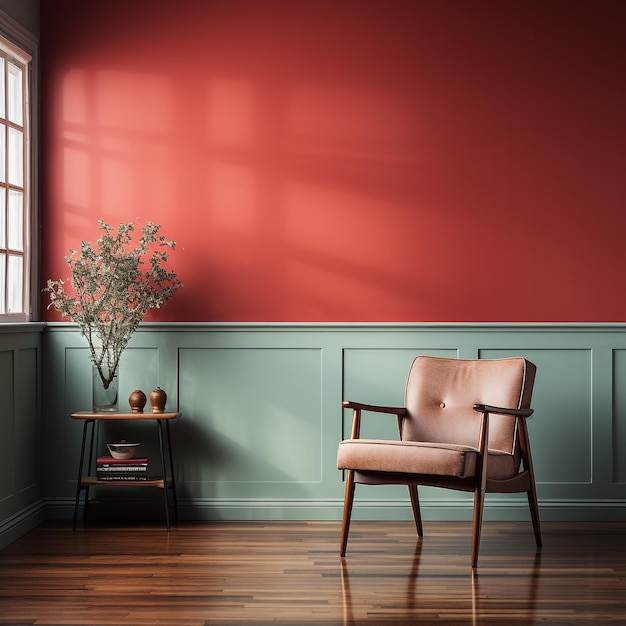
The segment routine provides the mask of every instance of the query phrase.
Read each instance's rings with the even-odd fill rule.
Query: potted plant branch
[[[120,358],[133,334],[149,309],[158,308],[171,298],[176,290],[182,286],[175,272],[166,270],[165,265],[176,243],[159,234],[160,226],[148,221],[141,229],[141,235],[134,240],[135,222],[122,223],[116,229],[99,219],[100,236],[95,246],[90,242],[81,241],[80,251],[71,250],[65,258],[71,270],[71,278],[67,280],[49,280],[43,291],[48,293],[51,301],[49,305],[77,324],[81,333],[87,340],[94,369],[94,377],[100,380],[100,387],[109,399],[99,403],[94,396],[94,411],[117,410],[117,393],[108,393],[117,376]],[[94,394],[98,390],[94,379]]]

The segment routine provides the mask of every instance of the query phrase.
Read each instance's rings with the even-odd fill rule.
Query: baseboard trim
[[[14,541],[35,528],[46,520],[46,506],[44,500],[40,500],[35,503],[0,521],[0,549],[3,549]]]
[[[179,519],[186,521],[260,521],[283,520],[304,521],[308,520],[323,521],[341,520],[343,501],[339,499],[289,499],[203,498],[199,499],[178,499]],[[553,499],[540,501],[539,506],[541,520],[558,522],[569,521],[626,521],[626,500],[562,500]],[[90,518],[95,519],[160,519],[164,516],[162,501],[157,498],[125,499],[121,497],[90,500]],[[362,499],[354,502],[353,520],[378,520],[403,521],[412,519],[411,509],[407,499],[387,500]],[[472,518],[473,500],[433,499],[424,498],[421,502],[422,517],[426,521],[466,521]],[[499,498],[485,504],[484,517],[485,521],[525,521],[530,519],[528,507],[525,499]],[[46,519],[73,519],[74,500],[69,498],[50,500],[46,502]],[[82,505],[79,514],[82,518]]]

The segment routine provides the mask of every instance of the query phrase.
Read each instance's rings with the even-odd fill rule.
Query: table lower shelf
[[[81,479],[80,486],[84,488],[96,486],[122,486],[145,487],[151,487],[164,488],[166,483],[168,488],[172,488],[172,481],[169,477],[165,480],[161,479],[147,480],[99,480],[95,477],[85,477]]]

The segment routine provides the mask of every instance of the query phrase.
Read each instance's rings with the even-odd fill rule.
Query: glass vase
[[[119,379],[116,372],[108,387],[105,388],[97,368],[93,365],[93,377],[92,390],[93,394],[92,401],[94,413],[113,412],[118,412]],[[107,377],[107,370],[103,369],[104,376]]]

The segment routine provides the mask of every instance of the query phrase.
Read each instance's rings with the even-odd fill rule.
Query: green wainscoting
[[[0,328],[0,395],[2,406],[0,413],[0,549],[44,520],[45,514],[41,476],[41,443],[38,399],[40,386],[41,348],[41,335],[44,324],[2,324]]]
[[[407,371],[416,354],[465,358],[490,358],[523,355],[538,365],[533,405],[535,414],[529,423],[542,517],[547,520],[626,520],[626,325],[471,324],[143,324],[123,356],[120,371],[121,407],[135,387],[148,392],[159,384],[168,394],[167,408],[184,413],[173,429],[181,516],[185,519],[340,519],[343,495],[342,475],[334,466],[338,441],[349,434],[351,415],[341,409],[342,398],[381,404],[402,404]],[[44,452],[44,493],[49,517],[71,518],[82,426],[68,418],[71,412],[91,408],[90,365],[83,340],[72,325],[49,324],[44,333],[43,435],[46,441]],[[405,487],[357,487],[354,519],[410,519],[410,510]],[[94,494],[93,516],[162,515],[162,500],[142,489],[130,496],[126,490],[99,489]],[[424,488],[422,498],[425,519],[471,519],[471,495]],[[524,495],[491,494],[487,498],[486,519],[528,519],[527,504]],[[140,438],[145,452],[156,455],[155,432],[121,427],[101,434],[102,443],[109,437]],[[395,420],[371,416],[363,425],[363,436],[396,436]]]

